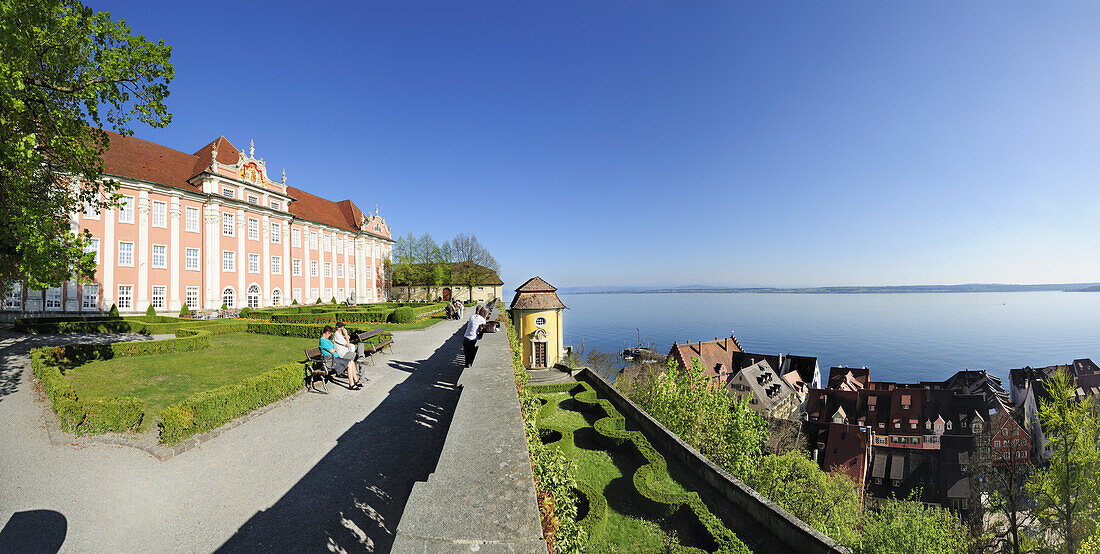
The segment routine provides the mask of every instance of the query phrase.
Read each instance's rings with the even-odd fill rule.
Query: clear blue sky
[[[166,130],[137,129],[137,135],[190,153],[222,133],[241,148],[251,139],[276,176],[285,167],[290,184],[331,199],[350,198],[366,210],[378,204],[395,231],[446,239],[460,232],[475,233],[501,262],[508,289],[537,273],[555,285],[802,285],[1100,281],[1100,3],[808,2],[580,2],[202,3],[93,1],[90,5],[127,19],[135,31],[173,44],[172,123]]]

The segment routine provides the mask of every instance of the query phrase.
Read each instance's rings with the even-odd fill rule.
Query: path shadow
[[[457,383],[460,373],[461,331],[457,331],[426,359],[414,362],[390,360],[389,366],[410,373],[372,412],[341,435],[336,446],[270,508],[257,513],[219,548],[218,552],[290,551],[389,552],[414,481],[424,481],[435,470],[461,391]]]
[[[0,552],[43,553],[55,553],[60,550],[67,536],[67,520],[63,514],[52,510],[28,510],[14,513],[0,532]]]
[[[146,340],[153,340],[151,336],[128,333],[89,333],[52,335],[48,334],[37,335],[5,331],[0,331],[0,380],[0,401],[18,390],[25,368],[29,369],[28,363],[30,350],[37,347],[74,344]]]

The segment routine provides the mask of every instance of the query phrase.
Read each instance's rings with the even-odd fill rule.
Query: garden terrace
[[[160,443],[170,445],[193,435],[216,428],[232,420],[303,389],[305,372],[302,349],[314,345],[321,331],[319,325],[285,324],[238,320],[195,321],[181,320],[147,323],[136,321],[132,324],[175,329],[176,337],[152,341],[88,344],[36,348],[31,351],[31,365],[64,429],[81,434],[109,432],[142,432],[157,423]],[[84,325],[101,322],[56,321],[30,325],[64,329],[67,324]],[[367,345],[393,338],[387,331],[372,338]],[[352,333],[371,330],[368,326],[348,326]],[[112,323],[130,325],[128,320],[116,320]]]
[[[671,545],[680,550],[715,552],[749,552],[748,547],[712,513],[697,493],[685,482],[670,475],[665,459],[653,448],[641,432],[628,427],[626,419],[607,401],[599,397],[589,384],[581,382],[556,385],[530,385],[529,389],[541,402],[537,422],[541,441],[560,450],[577,464],[581,524],[587,530],[589,550],[600,551],[664,552]]]

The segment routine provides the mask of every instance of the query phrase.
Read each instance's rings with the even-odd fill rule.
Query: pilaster
[[[271,281],[271,265],[270,260],[271,256],[270,241],[270,217],[263,214],[261,222],[261,241],[262,247],[261,264],[262,266],[261,271],[263,275],[260,306],[266,306],[270,305],[271,293],[272,288]]]
[[[140,190],[138,201],[138,232],[139,236],[136,257],[138,276],[138,281],[134,295],[135,300],[133,310],[143,314],[149,305],[149,281],[148,277],[149,267],[149,219],[150,203],[147,190]]]
[[[182,254],[180,242],[181,224],[181,209],[179,196],[173,196],[170,201],[169,210],[170,245],[169,249],[170,263],[169,267],[170,279],[170,284],[168,292],[168,309],[177,314],[181,308],[180,289],[181,273],[183,266],[181,258]]]
[[[216,309],[220,307],[221,301],[221,294],[220,287],[222,270],[220,241],[221,235],[221,217],[220,204],[208,204],[205,209],[206,221],[205,245],[206,261],[204,269],[205,277],[205,291],[203,303],[206,309]]]

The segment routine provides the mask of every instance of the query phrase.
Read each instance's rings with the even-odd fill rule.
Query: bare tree
[[[450,249],[451,259],[454,263],[452,277],[468,287],[471,301],[473,299],[473,287],[483,283],[494,273],[499,272],[499,263],[479,241],[475,235],[458,234],[451,242]]]

